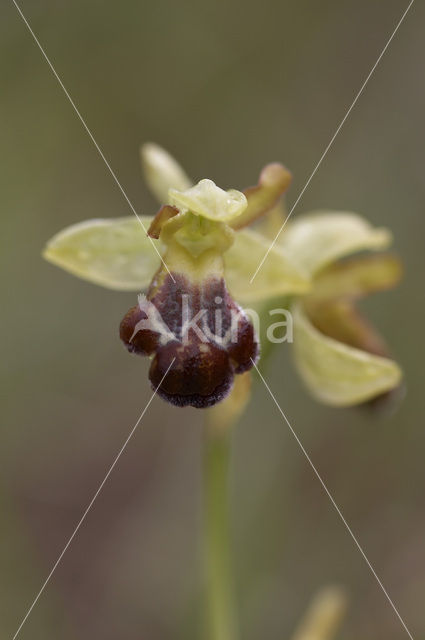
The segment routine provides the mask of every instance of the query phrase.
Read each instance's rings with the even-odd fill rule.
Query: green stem
[[[215,429],[207,424],[204,460],[205,510],[205,554],[207,582],[206,586],[208,623],[208,640],[237,640],[238,636],[235,612],[231,567],[229,512],[228,493],[228,475],[230,451],[229,434],[228,430]]]

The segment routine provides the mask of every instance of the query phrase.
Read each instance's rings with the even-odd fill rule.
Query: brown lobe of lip
[[[183,345],[177,342],[170,342],[169,344],[159,349],[152,362],[149,373],[150,380],[154,388],[158,388],[159,395],[176,406],[194,406],[200,408],[211,406],[225,397],[230,390],[233,382],[233,374],[227,353],[223,350],[210,343],[203,345]],[[165,379],[160,383],[174,357],[175,359],[172,366]],[[206,351],[201,350],[201,346],[205,346]]]
[[[133,307],[125,316],[120,327],[120,336],[129,351],[141,355],[154,355],[149,372],[150,381],[160,396],[177,406],[209,407],[225,398],[232,386],[234,374],[247,371],[258,356],[258,345],[251,322],[229,294],[222,278],[210,278],[200,283],[193,283],[180,274],[173,274],[174,282],[168,274],[161,285],[153,291],[148,293],[147,297],[159,313],[168,330],[174,334],[175,338],[161,342],[159,333],[145,328],[139,330],[133,335],[139,321],[147,318],[147,314],[138,307]],[[194,329],[190,328],[183,342],[182,329],[183,295],[187,296],[186,300],[191,319],[195,317],[199,311],[205,309],[206,325],[211,333],[207,342],[203,341]],[[232,311],[238,314],[236,342],[220,343],[231,327]],[[215,337],[215,322],[217,309],[221,312],[222,326]],[[175,359],[166,377],[162,379],[174,358]]]
[[[152,355],[158,347],[159,343],[157,333],[146,329],[140,330],[134,335],[135,328],[138,322],[147,318],[147,314],[141,310],[139,306],[135,306],[130,309],[124,317],[120,324],[120,337],[123,342],[130,353],[146,356]]]

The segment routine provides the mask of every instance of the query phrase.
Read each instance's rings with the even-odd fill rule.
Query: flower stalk
[[[204,468],[204,542],[206,585],[206,634],[207,640],[239,640],[238,627],[236,613],[234,589],[231,566],[231,555],[229,495],[228,488],[230,449],[230,438],[231,434],[228,429],[218,429],[212,424],[207,422],[205,433]]]

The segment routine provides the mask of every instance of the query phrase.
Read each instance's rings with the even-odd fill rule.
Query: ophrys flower
[[[210,406],[225,397],[232,385],[235,374],[248,370],[258,355],[258,345],[251,324],[238,303],[246,303],[264,309],[270,299],[284,299],[292,308],[294,319],[294,352],[298,370],[310,390],[319,401],[338,406],[359,404],[398,386],[401,376],[400,368],[388,355],[384,343],[355,311],[354,301],[365,294],[395,285],[401,272],[397,259],[384,253],[341,260],[358,251],[383,249],[390,243],[391,234],[383,229],[376,229],[355,213],[323,212],[301,216],[287,224],[252,282],[251,278],[270,245],[270,228],[278,229],[283,219],[279,203],[290,182],[290,173],[279,163],[267,165],[261,173],[258,184],[242,192],[222,190],[210,180],[202,180],[195,186],[183,170],[169,154],[155,144],[142,146],[142,159],[148,186],[163,205],[155,217],[141,217],[151,237],[145,234],[136,218],[92,220],[72,226],[56,235],[48,244],[45,255],[48,260],[85,279],[113,289],[148,291],[125,317],[121,326],[121,336],[129,351],[153,357],[149,376],[154,385],[159,382],[172,358],[176,360],[159,392],[164,398],[178,405]],[[165,330],[152,329],[152,305],[160,314]],[[200,316],[202,327],[184,321],[185,308],[191,318]],[[236,329],[236,340],[226,339],[232,326]],[[222,320],[217,333],[217,312]]]
[[[47,259],[81,277],[111,288],[148,291],[125,316],[120,327],[121,338],[130,352],[152,357],[149,378],[161,396],[173,404],[184,406],[208,407],[223,399],[232,387],[234,376],[250,369],[257,358],[259,349],[252,324],[237,302],[245,300],[261,300],[277,295],[301,293],[309,287],[309,279],[286,258],[284,252],[278,248],[272,251],[268,263],[255,286],[250,285],[248,276],[267,248],[267,239],[255,231],[241,229],[272,207],[289,185],[291,175],[281,164],[268,165],[261,174],[258,185],[242,192],[234,190],[225,191],[207,179],[187,188],[187,179],[175,163],[159,150],[163,171],[150,173],[155,176],[154,189],[159,190],[161,174],[167,182],[167,202],[153,218],[142,218],[150,237],[146,236],[137,219],[94,220],[72,226],[55,236],[49,243],[45,252]],[[172,361],[173,365],[163,380]]]

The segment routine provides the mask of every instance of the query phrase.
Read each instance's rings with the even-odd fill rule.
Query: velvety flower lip
[[[251,322],[229,294],[223,279],[210,278],[198,283],[190,282],[186,276],[174,274],[174,282],[167,273],[161,286],[152,293],[148,292],[146,299],[139,305],[130,309],[122,321],[120,328],[120,337],[130,352],[140,355],[154,356],[150,368],[149,377],[154,389],[159,385],[159,395],[176,406],[193,406],[199,408],[207,408],[224,399],[232,388],[234,375],[242,373],[251,368],[252,360],[257,360],[259,351],[258,343]],[[199,321],[184,334],[182,319],[184,315],[184,303],[190,318],[195,318],[203,312]],[[165,325],[165,329],[160,328],[154,317],[149,318],[149,303]],[[173,365],[164,382],[159,384],[173,359]],[[237,318],[237,323],[232,331],[232,318]]]

